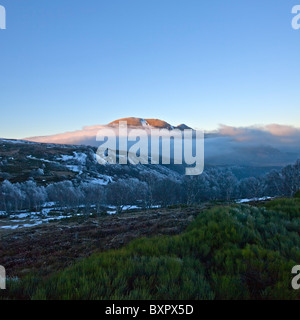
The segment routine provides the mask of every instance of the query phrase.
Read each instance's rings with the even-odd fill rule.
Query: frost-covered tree
[[[154,205],[158,205],[166,207],[167,205],[179,203],[181,202],[181,184],[177,181],[171,178],[164,177],[166,178],[161,178],[157,180],[152,191],[153,203]]]
[[[100,213],[101,209],[106,202],[106,193],[104,187],[101,185],[93,183],[90,183],[82,182],[79,187],[83,196],[82,204],[84,204],[87,208],[93,206],[97,207],[96,208],[97,213]]]
[[[284,190],[285,194],[290,197],[294,195],[300,188],[300,161],[297,161],[294,165],[290,165],[283,168],[281,172]]]
[[[21,209],[23,204],[23,202],[25,199],[25,195],[23,191],[22,191],[19,183],[13,184],[10,181],[6,180],[1,184],[0,190],[1,204],[2,211],[3,210],[7,212],[17,211]]]
[[[119,179],[118,181],[111,184],[107,187],[107,201],[108,203],[117,207],[117,212],[122,212],[125,205],[132,205],[141,204],[140,201],[144,202],[147,194],[147,184],[136,179],[130,178],[132,179]]]
[[[264,180],[265,179],[261,178],[249,177],[251,178],[246,178],[240,181],[239,186],[239,193],[238,197],[241,198],[254,198],[261,197],[265,195],[265,185]]]
[[[21,185],[21,190],[24,192],[25,196],[25,207],[30,209],[33,208],[38,211],[45,202],[46,202],[47,198],[47,194],[44,186],[37,186],[36,182],[30,180],[23,183]]]
[[[60,182],[48,185],[46,189],[49,200],[52,201],[59,203],[61,206],[70,207],[74,207],[79,205],[82,203],[84,196],[80,189],[81,188],[75,188],[72,183],[71,181],[62,181],[64,182]]]

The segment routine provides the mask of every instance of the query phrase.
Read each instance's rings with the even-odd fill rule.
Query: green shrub
[[[39,278],[32,275],[14,283],[8,283],[6,293],[0,292],[1,298],[28,299],[166,299],[274,299],[300,299],[300,293],[290,288],[292,266],[300,263],[300,238],[298,234],[300,227],[300,201],[296,199],[280,199],[266,204],[266,208],[236,205],[227,207],[219,206],[200,213],[182,235],[138,239],[121,249],[96,254],[46,278]]]
[[[294,198],[298,198],[299,200],[300,196],[300,190],[299,190],[294,194]]]

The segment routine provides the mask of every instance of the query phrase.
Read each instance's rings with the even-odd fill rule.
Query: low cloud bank
[[[254,166],[283,166],[292,163],[300,158],[300,128],[285,125],[273,124],[263,126],[237,127],[222,125],[215,131],[206,132],[205,137],[205,161],[207,165],[231,165]],[[117,134],[119,128],[104,125],[86,126],[81,130],[48,136],[27,138],[26,140],[37,142],[46,143],[69,144],[99,146],[99,142],[95,139],[100,129],[102,135],[109,135],[112,129]]]
[[[205,144],[206,160],[213,164],[231,164],[246,165],[269,166],[282,166],[293,162],[300,158],[300,129],[296,127],[276,124],[272,124],[264,126],[236,127],[221,125],[218,130],[206,133],[206,140]]]

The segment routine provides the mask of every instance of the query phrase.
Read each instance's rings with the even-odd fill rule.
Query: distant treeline
[[[164,206],[176,204],[197,204],[204,201],[217,200],[223,200],[228,201],[236,199],[261,197],[266,196],[283,196],[292,197],[300,188],[300,159],[293,165],[289,165],[278,171],[272,171],[264,176],[256,178],[252,177],[238,180],[231,169],[209,169],[199,176],[184,176],[180,179],[160,177],[150,173],[144,173],[138,178],[120,179],[105,186],[96,183],[64,181],[50,184],[46,187],[37,185],[33,178],[26,182],[13,184],[6,179],[0,186],[0,210],[10,213],[23,209],[29,209],[40,210],[45,202],[54,202],[60,206],[68,208],[79,206],[96,207],[98,213],[104,205],[114,205],[120,213],[124,205],[137,205],[145,208],[157,205]]]

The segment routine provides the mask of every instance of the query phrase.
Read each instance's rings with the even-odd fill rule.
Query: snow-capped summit
[[[124,118],[116,120],[108,124],[108,126],[118,126],[119,122],[124,121],[126,121],[128,126],[139,127],[148,127],[168,129],[170,130],[174,127],[173,126],[166,122],[162,120],[158,119],[147,119],[132,117],[127,117],[129,118]]]
[[[167,122],[159,119],[148,119],[133,117],[128,117],[113,121],[106,125],[102,125],[88,126],[80,130],[47,136],[34,137],[26,138],[25,140],[34,142],[45,143],[69,144],[74,145],[85,145],[98,146],[96,139],[97,134],[101,129],[105,133],[105,129],[117,129],[120,122],[125,121],[127,122],[128,127],[132,127],[141,128],[147,130],[152,128],[172,130],[177,129],[182,130],[191,128],[183,124],[177,126],[173,126]]]

